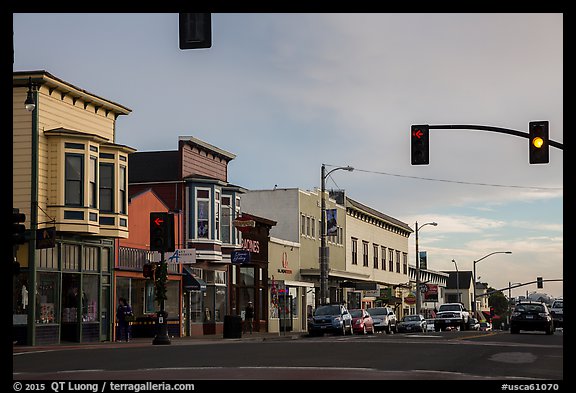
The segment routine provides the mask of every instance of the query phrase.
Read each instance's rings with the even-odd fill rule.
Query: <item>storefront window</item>
[[[83,275],[82,296],[82,322],[98,322],[98,304],[99,282],[99,275]]]
[[[78,309],[80,306],[80,274],[62,274],[62,291],[63,295],[62,323],[74,323],[78,322],[79,314]]]
[[[167,281],[167,290],[166,292],[167,298],[165,301],[165,311],[168,312],[168,317],[172,319],[173,318],[179,318],[179,296],[180,296],[179,292],[180,282],[178,281]]]
[[[40,323],[44,324],[57,322],[58,302],[58,275],[55,273],[49,273],[39,272],[37,277],[36,300],[36,318],[35,316],[36,323]]]
[[[239,278],[238,285],[245,286],[254,286],[254,267],[241,267],[240,270],[240,274]]]
[[[29,303],[29,295],[28,276],[27,272],[25,272],[13,277],[13,303],[12,307],[13,313],[13,325],[27,325],[27,314]]]

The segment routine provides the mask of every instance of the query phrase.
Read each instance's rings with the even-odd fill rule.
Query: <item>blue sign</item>
[[[239,264],[250,263],[250,251],[246,250],[236,250],[231,252],[231,262],[234,264]]]

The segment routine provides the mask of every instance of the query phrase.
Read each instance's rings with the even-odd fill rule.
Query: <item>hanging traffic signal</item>
[[[179,45],[180,49],[189,49],[210,48],[212,44],[211,13],[179,13]]]
[[[19,209],[13,209],[12,218],[12,234],[11,239],[13,245],[18,245],[26,243],[27,239],[26,238],[26,229],[25,225],[20,223],[25,222],[26,218],[25,214],[19,213]]]
[[[175,251],[174,230],[174,218],[173,214],[164,212],[150,212],[150,250],[164,252],[171,251]]]
[[[535,121],[529,123],[529,164],[536,164],[549,163],[549,121]]]
[[[537,288],[542,289],[543,287],[543,278],[541,277],[537,277]]]
[[[147,263],[143,265],[143,277],[146,278],[154,279],[155,267],[156,267],[155,264],[151,263]]]
[[[490,307],[490,315],[492,319],[495,315],[495,311],[494,307]]]
[[[429,165],[429,125],[411,125],[411,165]]]

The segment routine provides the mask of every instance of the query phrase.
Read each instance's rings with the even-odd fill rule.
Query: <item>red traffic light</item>
[[[411,125],[411,165],[425,165],[429,164],[429,125]]]

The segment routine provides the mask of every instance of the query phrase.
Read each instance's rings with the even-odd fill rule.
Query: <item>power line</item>
[[[354,171],[384,175],[405,178],[409,178],[413,179],[431,181],[451,183],[470,185],[485,186],[493,187],[512,188],[525,189],[548,190],[563,190],[563,187],[544,187],[530,186],[508,185],[486,183],[470,182],[453,180],[422,177],[405,175],[390,173],[381,171],[377,171],[354,168]],[[325,164],[326,166],[333,167],[334,165]]]

